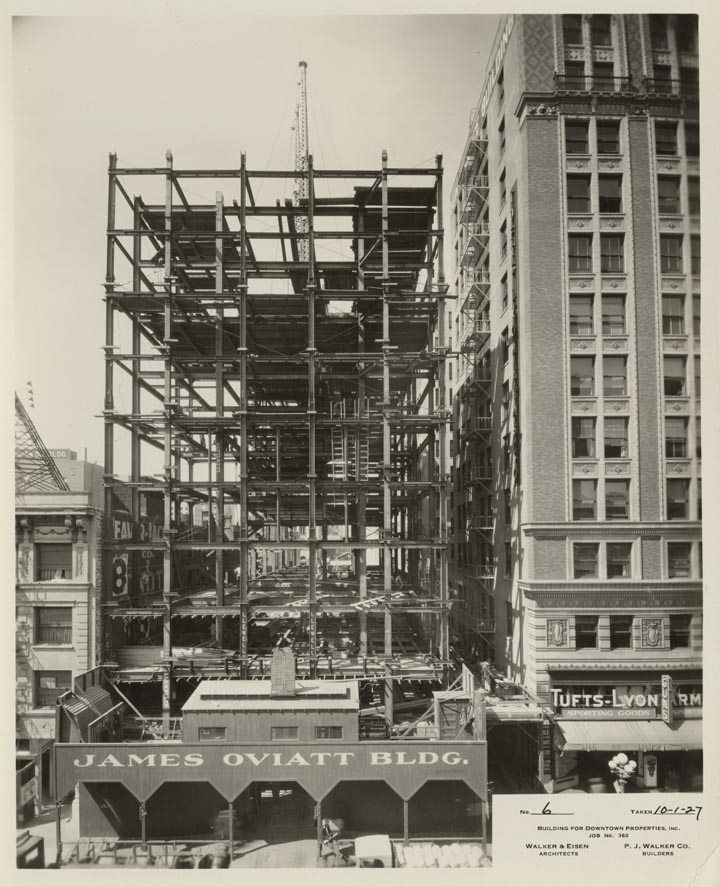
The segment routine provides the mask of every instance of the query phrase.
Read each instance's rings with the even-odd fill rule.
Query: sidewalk
[[[18,835],[25,832],[42,837],[44,841],[44,850],[46,867],[55,863],[57,854],[57,831],[55,806],[46,808],[40,815],[30,820],[16,830]],[[78,802],[76,798],[73,802],[63,805],[61,809],[61,837],[63,844],[69,844],[78,840],[79,834]]]

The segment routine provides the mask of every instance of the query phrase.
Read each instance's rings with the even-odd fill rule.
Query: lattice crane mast
[[[307,88],[307,65],[306,61],[299,61],[299,98],[295,110],[295,121],[293,126],[295,155],[295,168],[297,175],[294,181],[293,198],[293,205],[298,206],[307,201],[309,194],[308,172],[309,164],[308,121]],[[308,242],[306,237],[308,229],[308,220],[306,216],[297,216],[295,220],[296,232],[301,235],[298,239],[298,256],[300,261],[308,261]]]

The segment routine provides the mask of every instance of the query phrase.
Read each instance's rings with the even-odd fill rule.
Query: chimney
[[[276,647],[273,652],[271,664],[271,697],[291,697],[295,695],[295,661],[291,646]]]

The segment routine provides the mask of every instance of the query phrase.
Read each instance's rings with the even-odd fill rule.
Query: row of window
[[[620,355],[603,355],[603,383],[602,394],[607,397],[619,397],[628,395],[628,370],[627,357]],[[596,392],[595,377],[595,356],[572,356],[571,361],[571,396],[595,396]]]
[[[575,620],[575,649],[598,649],[599,622],[600,617],[596,615],[576,615]],[[610,635],[610,649],[632,649],[634,615],[611,615],[609,619]],[[691,645],[691,614],[672,614],[670,616],[669,645],[671,649],[688,649]]]
[[[601,579],[630,578],[632,574],[632,542],[583,542],[573,544],[573,577],[577,579]],[[667,541],[667,578],[690,578],[692,574],[692,553],[693,541]],[[702,543],[698,543],[698,574],[702,577]]]
[[[608,479],[604,481],[605,497],[604,520],[630,520],[630,479]],[[598,512],[597,479],[575,479],[573,483],[573,520],[599,520]],[[666,520],[690,520],[690,478],[667,478],[666,483]],[[697,478],[697,520],[702,519],[702,482]]]
[[[596,15],[589,16],[590,28],[590,40],[593,47],[603,48],[612,46],[612,37],[611,16],[606,14]],[[568,46],[582,46],[584,42],[583,37],[583,16],[579,14],[562,15],[563,42]]]
[[[593,273],[593,234],[569,233],[568,238],[568,268],[570,273]],[[659,239],[660,243],[660,271],[664,274],[684,274],[684,236],[680,234],[661,234]],[[605,273],[625,273],[624,249],[624,234],[600,234],[600,272]],[[701,274],[701,248],[700,235],[690,235],[690,273]]]
[[[567,209],[569,213],[591,213],[591,188],[592,176],[584,173],[583,175],[567,175]],[[619,213],[623,212],[622,191],[622,175],[607,175],[603,174],[598,176],[598,208],[600,213]]]
[[[672,15],[672,21],[669,16],[664,14],[650,14],[648,18],[651,48],[656,51],[668,51],[671,46],[671,35],[674,35],[675,47],[679,52],[698,53],[698,15]],[[613,46],[612,31],[612,16],[607,14],[594,14],[589,17],[589,30],[588,35],[592,48],[607,48]],[[584,45],[583,14],[567,14],[562,16],[562,26],[564,46],[580,47]]]
[[[299,740],[299,726],[274,726],[270,725],[270,741]],[[224,741],[227,736],[227,728],[223,726],[206,726],[198,728],[198,741]],[[343,740],[343,726],[330,726],[315,726],[314,733],[316,740]]]
[[[628,440],[628,419],[624,417],[605,417],[603,439],[599,446],[597,439],[597,423],[595,417],[572,417],[572,457],[580,459],[595,459],[601,451],[605,458],[627,458],[629,453]],[[689,421],[688,417],[669,416],[665,417],[665,458],[689,458],[688,431]],[[695,419],[695,456],[701,459],[701,419],[698,415]]]
[[[572,396],[596,396],[595,372],[595,364],[596,360],[594,356],[571,356],[570,361],[570,383]],[[627,395],[628,385],[627,357],[615,355],[603,355],[603,394],[609,397]],[[664,395],[670,397],[683,397],[688,395],[687,380],[687,360],[686,356],[665,355],[663,359],[663,387]],[[697,354],[694,358],[694,391],[695,397],[701,397],[701,357]]]
[[[591,192],[592,176],[588,174],[573,174],[567,176],[567,209],[569,213],[590,213],[592,209]],[[622,187],[622,175],[599,174],[598,179],[598,209],[600,213],[618,214],[623,212]],[[681,191],[681,178],[677,176],[658,176],[658,209],[661,214],[677,214],[682,212]],[[700,214],[700,181],[698,176],[688,176],[687,210],[689,214],[696,215]]]
[[[622,153],[620,120],[597,119],[595,127],[595,152],[599,155],[617,155]],[[568,155],[587,155],[591,153],[590,124],[589,119],[565,119],[565,150]],[[656,120],[655,125],[655,152],[658,157],[675,157],[679,155],[678,120]],[[698,158],[700,153],[699,124],[685,119],[683,123],[684,152],[688,158]]]
[[[595,297],[591,294],[572,294],[569,300],[569,330],[571,335],[584,336],[595,335],[595,320],[594,315]],[[626,298],[624,294],[603,294],[601,300],[601,329],[603,335],[625,335],[627,331],[626,324]],[[687,331],[685,312],[686,298],[681,294],[662,294],[662,325],[663,335],[685,335]],[[701,307],[699,295],[693,295],[692,300],[692,334],[698,338],[701,334]]]

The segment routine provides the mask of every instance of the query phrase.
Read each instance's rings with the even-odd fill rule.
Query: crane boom
[[[293,200],[293,206],[299,206],[307,202],[309,194],[308,172],[309,164],[308,119],[307,88],[307,65],[306,61],[299,61],[299,97],[295,112],[294,132],[295,154],[295,168],[297,175],[294,181]],[[306,216],[298,216],[295,222],[296,230],[300,237],[298,241],[298,256],[301,261],[308,261],[308,244],[306,236],[308,229],[308,220]]]

